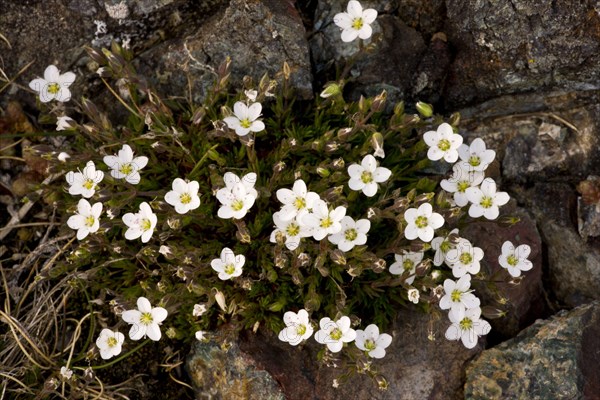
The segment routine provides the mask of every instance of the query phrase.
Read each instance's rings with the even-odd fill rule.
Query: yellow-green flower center
[[[353,228],[352,228],[345,231],[345,239],[348,241],[353,241],[357,238],[358,232]]]
[[[480,202],[480,205],[484,208],[490,208],[493,204],[493,200],[491,197],[487,196],[483,196]]]
[[[476,156],[477,155],[472,155],[469,159],[469,161],[468,161],[470,165],[476,167],[480,165],[481,161],[480,157]]]
[[[333,223],[332,219],[328,216],[328,217],[322,219],[320,223],[320,227],[323,228],[328,228],[333,225]]]
[[[467,252],[463,252],[460,256],[459,259],[462,264],[467,265],[471,264],[473,260],[473,258],[471,254]]]
[[[229,275],[231,275],[235,272],[235,268],[234,264],[227,264],[224,268],[224,272]]]
[[[473,326],[473,322],[470,318],[466,317],[464,317],[459,323],[461,330],[470,330]]]
[[[240,126],[244,128],[250,128],[250,127],[252,123],[248,118],[240,120]]]
[[[55,95],[56,94],[58,93],[60,89],[60,85],[57,83],[50,83],[48,86],[48,92]]]
[[[189,204],[192,200],[192,198],[189,193],[184,193],[180,195],[180,202],[183,204]]]
[[[307,329],[305,325],[301,324],[298,327],[297,325],[296,331],[297,335],[302,336],[305,334]]]
[[[414,266],[414,261],[410,259],[405,259],[403,262],[403,267],[404,271],[411,271]]]
[[[121,165],[119,169],[119,172],[124,175],[129,175],[133,172],[133,168],[130,163],[126,163],[122,165]]]
[[[445,139],[441,139],[438,143],[438,148],[443,151],[448,151],[451,147],[449,140]]]
[[[361,175],[361,181],[366,184],[367,184],[373,181],[372,173],[367,171],[363,171]]]
[[[294,202],[294,205],[297,210],[301,210],[305,208],[306,207],[306,203],[305,199],[301,197],[297,197]]]
[[[512,266],[516,266],[517,265],[519,260],[518,259],[514,254],[512,254],[508,256],[507,259],[508,264]]]
[[[153,321],[153,317],[151,313],[149,312],[145,312],[141,314],[140,321],[142,324],[147,325],[151,324]]]
[[[93,216],[87,216],[85,220],[85,225],[89,227],[93,226],[95,222],[95,217]]]
[[[296,236],[299,234],[300,230],[300,228],[298,224],[294,222],[293,222],[289,224],[286,229],[286,232],[288,236]]]
[[[470,185],[468,181],[459,181],[457,184],[457,191],[461,193],[463,193],[467,190],[466,189],[470,187]]]
[[[456,289],[454,289],[451,293],[451,298],[452,302],[460,302],[461,300],[461,296],[464,293]]]
[[[352,28],[358,30],[360,30],[364,25],[363,19],[361,18],[355,18],[352,22]]]
[[[112,336],[108,338],[106,342],[109,347],[113,347],[117,345],[118,343],[117,339],[113,336]]]
[[[239,200],[235,200],[231,203],[231,207],[234,211],[238,211],[242,210],[242,209],[244,205],[243,201]]]
[[[339,328],[335,328],[331,331],[330,336],[331,338],[336,341],[341,339],[343,335],[341,330]]]
[[[366,339],[364,342],[364,346],[367,351],[371,351],[376,349],[376,343],[371,339]]]
[[[444,253],[446,253],[451,249],[451,245],[449,241],[448,240],[444,240],[441,244],[440,246],[440,250]]]
[[[94,187],[94,183],[91,179],[87,178],[82,185],[85,189],[90,190]]]
[[[152,225],[150,220],[148,219],[142,219],[140,226],[143,231],[147,231],[147,230],[151,229],[151,225]]]
[[[427,217],[423,216],[418,216],[415,220],[415,225],[419,228],[421,229],[427,227],[428,225],[428,221]]]

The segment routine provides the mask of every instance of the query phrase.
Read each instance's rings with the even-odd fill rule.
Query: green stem
[[[188,175],[189,178],[193,177],[193,176],[196,172],[198,169],[206,159],[208,156],[209,151],[216,149],[219,145],[218,144],[214,144],[210,149],[206,151],[202,157],[196,164],[192,170]]]

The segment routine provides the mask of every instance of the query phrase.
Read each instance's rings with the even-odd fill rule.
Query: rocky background
[[[293,348],[270,335],[249,333],[224,351],[214,343],[197,344],[186,365],[200,398],[303,399],[361,398],[368,399],[600,399],[600,238],[600,4],[593,0],[364,0],[362,5],[380,12],[374,28],[377,49],[369,57],[360,59],[350,74],[355,80],[347,86],[348,96],[374,95],[385,89],[393,102],[402,99],[409,105],[419,100],[434,104],[437,113],[461,112],[461,132],[467,141],[479,136],[498,152],[494,175],[514,199],[506,209],[522,221],[508,231],[490,223],[479,223],[466,232],[484,249],[489,267],[494,270],[503,240],[531,244],[534,269],[526,274],[521,285],[508,291],[509,316],[491,321],[494,331],[471,352],[443,338],[446,321],[431,321],[427,315],[401,309],[392,333],[395,339],[379,369],[389,380],[389,391],[377,392],[369,379],[361,375],[335,389],[331,385],[338,371],[315,364],[316,344],[311,340],[303,349]],[[331,18],[346,7],[344,0],[0,0],[0,31],[12,46],[0,39],[0,68],[16,81],[0,95],[0,104],[5,110],[9,99],[32,106],[33,96],[27,92],[27,83],[50,63],[79,74],[72,92],[85,95],[100,103],[109,99],[93,73],[96,67],[81,46],[109,46],[111,39],[126,43],[136,51],[136,66],[165,94],[201,99],[213,80],[215,68],[229,55],[233,60],[233,81],[240,81],[245,74],[259,79],[265,71],[273,75],[286,60],[292,68],[293,83],[300,98],[310,99],[356,49],[356,43],[343,44]],[[431,322],[439,330],[434,342],[426,338]]]

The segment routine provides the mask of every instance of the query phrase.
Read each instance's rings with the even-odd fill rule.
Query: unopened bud
[[[373,101],[371,106],[371,110],[374,112],[380,112],[384,109],[387,97],[387,93],[384,89],[380,94],[375,97]]]
[[[221,310],[225,312],[227,311],[227,307],[224,294],[220,291],[217,290],[215,295],[215,299]]]
[[[374,150],[374,156],[377,157],[383,158],[385,157],[385,153],[383,147],[384,140],[383,135],[379,132],[375,132],[371,137],[371,144]]]
[[[343,252],[341,250],[337,249],[330,253],[330,257],[333,262],[339,265],[346,265],[346,259]]]
[[[316,171],[318,175],[322,177],[322,178],[326,178],[330,176],[330,171],[327,169],[322,167],[318,167]]]
[[[417,110],[423,117],[428,118],[432,116],[433,114],[433,109],[432,105],[427,103],[421,102],[420,101],[416,103],[416,108]]]
[[[340,94],[341,94],[341,87],[336,83],[328,83],[320,94],[321,99],[322,98],[327,98],[332,96],[336,96]]]

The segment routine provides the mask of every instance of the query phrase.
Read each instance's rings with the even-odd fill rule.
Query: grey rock
[[[565,312],[561,312],[547,320],[540,320],[514,338],[491,349],[483,351],[468,367],[466,371],[465,398],[490,400],[525,399],[537,400],[554,399],[597,399],[600,392],[600,370],[598,366],[598,350],[600,346],[600,304],[596,302]]]
[[[467,0],[467,1],[446,1],[447,15],[446,33],[457,50],[456,57],[451,67],[444,96],[446,103],[450,108],[471,103],[480,102],[502,94],[521,93],[534,90],[549,90],[563,89],[571,91],[597,89],[600,75],[600,42],[598,38],[600,19],[596,0],[587,0],[578,2],[545,0],[493,1]]]

